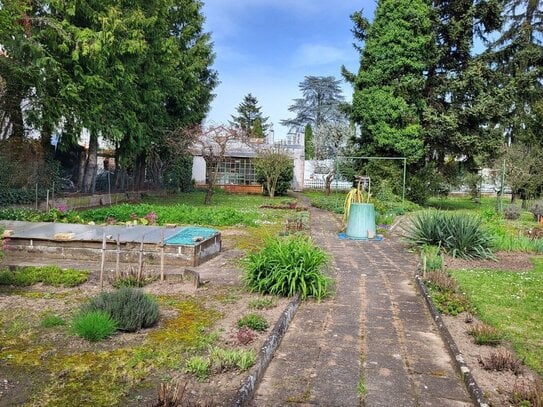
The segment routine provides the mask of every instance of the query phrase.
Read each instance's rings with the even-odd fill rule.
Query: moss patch
[[[206,308],[196,300],[191,299],[182,301],[171,297],[158,297],[161,308],[175,315],[161,322],[160,327],[149,331],[147,335],[142,337],[141,345],[134,346],[134,334],[124,334],[128,340],[124,341],[118,339],[98,344],[81,342],[68,334],[66,329],[59,327],[54,329],[55,336],[44,335],[38,316],[32,316],[15,313],[16,317],[0,316],[0,342],[2,346],[0,353],[0,364],[4,364],[10,368],[21,369],[30,368],[44,378],[43,383],[34,383],[33,397],[29,404],[44,405],[78,406],[85,405],[115,405],[134,388],[155,375],[162,374],[168,369],[180,367],[189,350],[212,340],[213,336],[208,333],[209,329],[220,315],[217,311]]]

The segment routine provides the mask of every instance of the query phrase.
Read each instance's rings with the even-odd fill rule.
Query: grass
[[[211,372],[211,363],[210,359],[202,356],[192,356],[186,361],[185,372],[191,374],[195,376],[197,380],[202,381],[206,380],[209,376]]]
[[[390,225],[396,216],[418,209],[419,207],[411,202],[405,200],[402,204],[400,197],[393,197],[397,199],[378,200],[374,195],[369,202],[375,205],[376,217],[376,224]],[[333,192],[327,197],[323,191],[304,191],[303,195],[309,198],[312,206],[338,214],[343,214],[344,210],[344,203],[347,195],[347,191],[343,191]]]
[[[455,270],[451,271],[452,276],[457,280],[461,288],[467,295],[482,320],[502,332],[507,340],[511,342],[515,350],[524,362],[541,374],[543,374],[543,314],[543,258],[536,258],[534,262],[534,270],[525,272],[498,271],[492,270]]]
[[[249,308],[258,310],[269,309],[276,307],[276,302],[274,298],[268,297],[261,297],[263,298],[258,298],[249,300],[248,305]]]
[[[246,327],[256,331],[264,331],[268,328],[269,324],[264,317],[258,314],[247,314],[237,321],[238,328]]]
[[[478,323],[471,326],[468,330],[468,334],[472,336],[474,340],[477,345],[485,345],[494,346],[499,345],[504,335],[497,329],[490,325],[483,323]]]
[[[41,322],[41,326],[45,328],[50,328],[67,325],[66,324],[66,322],[63,318],[56,314],[50,313],[46,313],[43,317]]]
[[[102,341],[113,335],[117,329],[117,326],[115,322],[108,314],[102,311],[87,311],[76,315],[74,318],[72,329],[75,334],[92,342]]]
[[[90,272],[81,270],[71,269],[62,269],[57,266],[47,266],[37,267],[29,266],[27,267],[21,267],[14,271],[6,269],[0,271],[0,285],[27,286],[33,285],[38,283],[42,283],[46,285],[57,286],[74,287],[87,281]]]
[[[288,210],[282,211],[261,208],[262,205],[277,205],[283,201],[284,197],[271,198],[260,195],[253,195],[231,194],[219,190],[214,193],[211,205],[204,205],[205,192],[197,191],[168,196],[146,196],[141,203],[121,204],[80,211],[73,211],[59,212],[56,208],[44,214],[33,210],[19,209],[0,209],[0,219],[32,221],[51,221],[77,223],[87,223],[91,221],[100,224],[109,221],[116,223],[125,223],[135,221],[139,224],[148,224],[155,220],[160,226],[167,223],[186,224],[195,224],[218,227],[224,227],[238,225],[246,227],[278,222],[282,223],[284,217],[292,212]]]

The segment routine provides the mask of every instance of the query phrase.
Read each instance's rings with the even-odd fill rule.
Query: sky
[[[214,90],[215,96],[207,119],[208,123],[221,124],[229,121],[246,94],[250,93],[258,99],[264,116],[269,116],[268,123],[273,123],[276,140],[284,138],[289,128],[280,125],[280,120],[295,116],[287,110],[295,98],[301,97],[298,85],[307,75],[341,77],[340,69],[343,64],[351,71],[356,72],[359,66],[359,54],[353,47],[354,38],[351,31],[353,24],[349,17],[353,12],[363,9],[364,15],[371,20],[376,6],[373,0],[204,0],[203,14],[206,18],[205,31],[210,32],[216,57],[213,69],[218,71],[220,84]],[[342,86],[346,100],[351,100],[353,88],[345,82]]]

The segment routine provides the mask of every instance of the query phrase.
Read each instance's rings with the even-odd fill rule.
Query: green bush
[[[515,205],[507,205],[504,209],[504,217],[509,220],[516,220],[520,218],[521,214],[522,211],[520,207]]]
[[[109,315],[116,323],[119,330],[130,332],[134,332],[144,328],[151,327],[158,321],[159,315],[159,309],[157,303],[152,299],[139,290],[127,287],[123,287],[119,289],[111,292],[103,292],[97,296],[91,299],[89,303],[83,309],[87,311],[102,311]]]
[[[328,261],[328,255],[321,249],[315,246],[309,238],[293,235],[282,238],[273,238],[268,240],[265,246],[261,251],[250,254],[244,260],[245,271],[244,278],[246,284],[251,291],[267,294],[290,296],[300,293],[302,300],[309,296],[320,299],[327,295],[329,287],[330,279],[320,270]]]
[[[417,246],[431,245],[440,247],[454,257],[469,258],[492,258],[493,254],[490,248],[492,243],[490,236],[486,230],[482,228],[482,220],[478,217],[466,214],[445,212],[441,211],[424,211],[415,214],[412,218],[412,222],[406,231],[406,237],[409,242]]]
[[[269,327],[268,323],[264,317],[258,314],[248,314],[243,317],[237,321],[238,328],[248,327],[249,328],[256,331],[264,331]]]
[[[276,187],[274,195],[277,196],[282,196],[286,195],[287,191],[291,186],[294,173],[293,170],[293,166],[290,166],[283,171],[279,176]],[[265,175],[260,172],[257,172],[257,182],[261,184],[263,187],[264,196],[270,194],[267,190],[266,179]]]
[[[530,211],[534,216],[535,220],[539,221],[543,215],[543,200],[541,200],[534,203],[531,208]]]
[[[72,328],[74,333],[81,337],[90,341],[99,341],[108,338],[116,331],[117,327],[115,322],[108,313],[97,310],[95,311],[83,311],[74,317]]]
[[[30,286],[41,282],[46,285],[72,287],[79,285],[87,281],[90,271],[71,269],[62,269],[57,266],[52,265],[50,266],[35,267],[31,266],[18,268],[16,271],[4,270],[0,271],[0,285]]]

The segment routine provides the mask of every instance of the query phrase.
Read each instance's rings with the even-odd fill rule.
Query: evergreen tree
[[[369,24],[359,12],[352,17],[355,24],[355,36],[366,40],[361,55],[360,68],[357,77],[347,74],[345,78],[354,80],[354,91],[351,115],[351,119],[360,126],[361,135],[358,141],[364,155],[405,156],[410,163],[419,162],[424,156],[424,146],[422,130],[422,114],[426,106],[424,97],[425,75],[433,50],[433,36],[430,4],[424,0],[408,2],[397,0],[381,0],[378,4],[373,22]]]
[[[270,125],[266,123],[269,117],[263,117],[260,106],[258,106],[258,100],[250,93],[245,96],[243,100],[236,109],[238,115],[236,116],[232,115],[232,120],[230,124],[240,129],[246,136],[250,137],[261,138],[265,137],[267,131]]]
[[[315,128],[322,123],[345,121],[345,116],[341,109],[342,104],[344,100],[340,86],[341,81],[336,79],[332,76],[306,76],[304,80],[299,85],[303,98],[294,99],[294,104],[290,106],[288,110],[296,114],[295,118],[281,120],[281,124],[287,126],[294,126],[300,129],[304,128],[308,123]]]
[[[305,127],[304,132],[304,147],[305,159],[313,159],[315,155],[315,150],[314,146],[313,133],[311,124],[307,123]]]
[[[168,0],[152,3],[137,1],[120,3],[113,0],[91,0],[56,2],[46,1],[26,2],[6,0],[0,8],[0,42],[5,50],[0,57],[0,77],[5,85],[0,105],[2,130],[8,129],[13,136],[25,137],[24,122],[28,123],[41,132],[44,146],[50,144],[52,131],[62,131],[59,148],[72,149],[77,142],[83,128],[89,129],[90,137],[85,174],[80,180],[82,191],[92,191],[96,169],[97,140],[99,136],[111,141],[117,146],[116,168],[133,168],[138,188],[144,181],[147,153],[159,144],[167,152],[163,135],[174,127],[200,122],[208,111],[213,89],[217,82],[216,72],[210,69],[214,57],[209,35],[203,32],[202,3],[198,0]],[[21,110],[21,100],[28,101],[28,109]]]
[[[424,93],[427,105],[423,118],[423,132],[428,158],[436,161],[439,169],[443,170],[447,156],[464,157],[464,164],[469,169],[477,166],[476,159],[490,158],[499,148],[500,135],[493,124],[499,116],[500,106],[503,102],[503,92],[499,87],[493,86],[494,76],[488,64],[472,55],[474,37],[482,38],[500,24],[500,8],[497,0],[441,0],[433,2],[435,35],[434,57],[429,61],[428,76]]]
[[[543,141],[543,123],[541,113],[541,101],[543,97],[543,0],[506,0],[505,5],[503,25],[497,40],[491,44],[491,48],[486,56],[495,68],[500,80],[499,86],[505,89],[508,103],[503,103],[503,117],[501,129],[506,133],[509,142],[522,142],[528,145],[535,143],[541,145]]]

